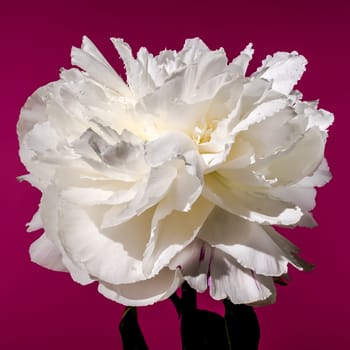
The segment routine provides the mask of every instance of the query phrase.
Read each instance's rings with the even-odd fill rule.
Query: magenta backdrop
[[[142,44],[155,53],[164,48],[180,49],[185,38],[199,36],[213,49],[223,46],[231,59],[249,42],[253,42],[256,50],[253,66],[257,66],[265,55],[280,50],[290,51],[296,50],[305,55],[309,61],[308,69],[298,87],[303,91],[305,99],[320,99],[320,106],[335,113],[336,123],[331,129],[326,153],[335,179],[327,186],[319,191],[317,208],[314,212],[320,226],[312,230],[298,229],[287,233],[302,249],[305,257],[317,266],[313,273],[292,272],[292,281],[288,287],[279,287],[277,304],[257,310],[262,329],[261,350],[299,350],[346,349],[350,345],[349,254],[350,240],[345,219],[349,218],[347,203],[349,193],[347,180],[348,155],[349,97],[349,23],[350,7],[348,1],[246,1],[224,0],[206,1],[112,1],[24,0],[0,5],[2,126],[1,214],[1,247],[2,285],[0,289],[0,349],[52,350],[61,349],[122,349],[117,327],[123,308],[99,295],[95,285],[83,287],[73,282],[68,275],[45,270],[29,262],[28,245],[39,235],[25,233],[25,225],[37,207],[39,194],[27,184],[18,184],[15,177],[25,172],[18,159],[15,128],[20,108],[31,93],[40,86],[57,78],[60,66],[70,66],[70,46],[79,45],[83,34],[88,35],[121,72],[121,64],[109,41],[109,37],[123,37],[136,51]],[[140,310],[140,319],[150,350],[180,350],[180,342],[176,314],[171,304],[167,301]],[[222,306],[205,295],[200,297],[200,306],[222,312]]]

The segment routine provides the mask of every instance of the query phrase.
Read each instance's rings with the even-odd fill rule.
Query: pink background
[[[304,256],[318,267],[310,273],[291,271],[292,279],[290,286],[278,289],[278,304],[257,310],[262,329],[261,350],[312,350],[349,348],[350,340],[349,254],[348,215],[348,178],[349,102],[349,2],[336,0],[328,1],[237,1],[233,0],[197,1],[112,1],[64,0],[26,1],[22,0],[0,5],[1,65],[1,163],[1,230],[0,349],[52,350],[61,349],[122,349],[117,327],[123,308],[99,295],[95,285],[83,287],[74,283],[68,275],[48,271],[29,262],[28,247],[38,234],[26,234],[24,226],[38,205],[39,194],[27,184],[17,184],[15,177],[25,172],[18,159],[15,128],[20,108],[31,93],[41,85],[56,79],[61,66],[70,67],[69,54],[71,45],[79,46],[82,35],[87,34],[121,72],[121,64],[108,39],[112,36],[124,38],[136,51],[142,44],[155,53],[166,47],[180,49],[185,38],[199,36],[213,49],[223,46],[231,59],[249,42],[253,42],[256,50],[253,66],[257,66],[265,55],[280,50],[297,50],[306,56],[309,61],[308,69],[298,87],[303,91],[305,99],[320,99],[320,106],[336,113],[336,123],[331,129],[326,153],[335,179],[326,187],[319,191],[317,208],[314,212],[320,226],[314,230],[298,229],[288,232],[288,236],[303,249]],[[176,314],[169,301],[139,310],[141,324],[150,349],[181,349]],[[200,306],[222,312],[221,304],[212,301],[204,294],[200,299]]]

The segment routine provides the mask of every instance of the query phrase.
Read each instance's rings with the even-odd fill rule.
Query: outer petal
[[[105,59],[102,55],[90,40],[84,35],[81,49],[73,47],[71,52],[72,64],[78,66],[87,72],[92,78],[106,86],[117,91],[121,94],[126,96],[130,96],[130,92],[128,87]]]
[[[112,43],[118,52],[124,63],[127,75],[128,84],[134,95],[138,99],[150,93],[155,89],[155,85],[152,77],[148,74],[147,70],[140,61],[136,60],[133,56],[130,46],[121,39],[111,38]],[[147,52],[144,52],[145,55],[150,56]]]
[[[234,136],[241,132],[247,130],[250,126],[255,124],[261,122],[267,118],[272,116],[287,107],[288,103],[287,99],[274,99],[269,101],[263,102],[259,104],[251,111],[233,128],[232,133]]]
[[[30,256],[32,261],[46,268],[57,271],[63,271],[68,272],[67,268],[63,265],[62,260],[62,255],[58,248],[49,240],[45,234],[43,234],[35,241],[31,245],[29,250]]]
[[[264,78],[272,81],[272,87],[274,90],[282,93],[288,95],[291,91],[294,86],[298,81],[301,77],[305,69],[307,62],[304,56],[299,55],[296,51],[291,53],[283,52],[276,52],[273,56],[269,56],[264,60],[262,65],[253,76],[255,77]]]
[[[270,189],[270,192],[274,197],[284,201],[294,203],[304,211],[309,211],[313,209],[316,204],[315,200],[316,194],[316,190],[312,187],[305,187],[296,185],[287,186],[277,187]]]
[[[290,148],[301,138],[305,131],[307,126],[307,119],[300,117],[296,117],[296,114],[291,107],[287,107],[274,114],[274,115],[260,122],[250,126],[248,130],[240,134],[240,137],[249,142],[254,147],[255,159],[263,159],[277,153]]]
[[[253,303],[270,298],[275,294],[275,290],[272,278],[263,276],[257,275],[252,271],[241,267],[232,257],[217,249],[213,249],[210,267],[210,295],[214,298],[212,299],[220,300],[228,297],[234,304],[244,304]]]
[[[33,216],[31,220],[31,221],[26,224],[27,228],[27,232],[32,232],[40,229],[43,228],[43,224],[41,219],[39,209]]]
[[[190,65],[198,62],[199,59],[206,53],[210,51],[206,44],[199,38],[197,37],[190,39],[186,39],[183,48],[178,54],[180,58],[186,65]]]
[[[49,186],[43,194],[41,201],[40,206],[39,212],[43,222],[43,226],[45,229],[45,234],[49,241],[51,241],[61,254],[62,258],[62,263],[69,271],[73,280],[83,285],[93,282],[93,280],[86,270],[84,266],[78,261],[73,261],[68,257],[60,239],[59,234],[59,217],[60,199],[58,194],[56,190],[53,186]]]
[[[168,298],[175,292],[182,282],[181,274],[177,271],[172,271],[166,268],[159,273],[159,274],[152,278],[143,281],[130,284],[126,284],[116,285],[100,282],[99,287],[99,292],[108,298],[119,303],[130,306],[146,306]]]
[[[295,108],[296,112],[301,114],[305,116],[308,120],[309,124],[308,123],[308,128],[312,128],[314,126],[318,126],[322,130],[326,130],[333,123],[334,119],[334,115],[326,110],[321,109],[317,110],[317,102],[310,102],[300,101],[296,103]]]
[[[257,274],[269,276],[278,276],[287,273],[287,265],[289,261],[282,250],[270,237],[264,230],[262,226],[248,221],[231,214],[217,207],[212,212],[203,226],[199,234],[200,238],[206,241],[212,246],[234,257],[237,262],[245,268],[252,270]]]
[[[324,158],[321,162],[320,166],[317,169],[311,176],[308,176],[304,178],[298,183],[297,184],[298,186],[313,187],[311,186],[321,187],[323,186],[331,180],[332,176],[326,159]]]
[[[206,219],[213,207],[213,204],[200,197],[192,206],[190,211],[186,212],[178,211],[174,211],[170,214],[164,217],[162,213],[157,212],[158,208],[155,213],[155,217],[152,223],[152,233],[145,252],[144,259],[144,271],[148,274],[154,275],[170,262],[172,258],[195,238],[203,223]],[[168,212],[167,208],[160,208],[159,212]]]
[[[206,176],[205,181],[206,186],[203,191],[203,196],[225,210],[231,213],[260,224],[271,224],[292,225],[299,221],[303,214],[300,208],[291,203],[285,202],[269,196],[268,192],[257,192],[252,189],[250,191],[244,188],[235,187],[224,178],[219,175],[214,173]]]
[[[116,226],[111,229],[103,231],[99,228],[99,224],[102,220],[103,208],[92,208],[88,211],[68,203],[63,203],[60,212],[60,237],[62,244],[68,255],[73,261],[77,261],[84,266],[88,273],[96,278],[113,284],[126,283],[130,283],[145,279],[142,269],[142,259],[143,251],[149,236],[152,212],[147,212],[142,215],[133,218],[124,224]]]
[[[197,238],[190,243],[187,247],[183,249],[171,260],[169,264],[169,268],[174,269],[179,268],[184,278],[189,284],[193,288],[199,292],[203,292],[207,289],[208,285],[208,281],[210,268],[211,254],[211,247],[205,242]]]
[[[20,143],[24,136],[37,124],[47,121],[47,117],[45,101],[46,99],[45,97],[48,92],[48,89],[55,83],[51,83],[38,89],[33,95],[28,98],[24,106],[22,107],[20,116],[19,121],[17,125],[17,132],[19,137]]]
[[[234,59],[232,61],[229,66],[230,69],[233,74],[237,74],[239,76],[244,76],[246,72],[249,63],[252,58],[254,51],[252,43],[249,43],[245,48],[243,51],[241,51],[240,55]]]
[[[313,269],[314,265],[307,262],[298,256],[300,249],[291,242],[274,230],[272,227],[267,226],[263,228],[266,232],[274,241],[280,248],[284,253],[284,254],[293,266],[300,270],[309,271]]]
[[[295,146],[290,149],[280,153],[273,157],[267,167],[263,171],[259,171],[268,179],[277,179],[276,186],[281,185],[285,185],[297,183],[307,176],[311,176],[318,168],[324,157],[325,140],[325,136],[317,127],[313,127],[306,132],[303,137]]]

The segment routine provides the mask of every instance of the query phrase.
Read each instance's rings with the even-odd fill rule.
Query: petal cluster
[[[135,58],[129,46],[122,39],[111,39],[125,65],[127,82],[122,79],[88,38],[84,36],[81,48],[73,48],[71,54],[73,68],[61,71],[59,80],[38,89],[27,101],[22,109],[18,126],[21,159],[29,173],[21,177],[43,192],[39,209],[28,226],[29,232],[44,228],[43,235],[30,246],[30,253],[33,261],[50,269],[69,272],[74,280],[82,284],[98,281],[100,293],[124,305],[147,305],[168,298],[185,280],[198,291],[208,290],[214,299],[228,298],[234,303],[270,303],[275,297],[273,278],[287,273],[288,263],[303,271],[312,267],[297,255],[299,249],[275,231],[274,226],[312,226],[316,223],[310,212],[315,206],[316,187],[322,186],[330,180],[330,174],[324,155],[328,126],[333,122],[333,114],[317,108],[317,102],[305,102],[294,87],[305,70],[306,59],[297,53],[279,52],[266,58],[256,72],[247,77],[246,70],[254,52],[251,43],[230,63],[223,49],[211,51],[199,38],[187,40],[180,52],[165,50],[155,57],[142,47]]]

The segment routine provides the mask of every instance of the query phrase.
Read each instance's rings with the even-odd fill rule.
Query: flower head
[[[30,252],[33,261],[50,269],[68,271],[74,280],[82,284],[98,281],[99,291],[107,297],[127,305],[146,305],[169,297],[185,279],[197,291],[209,290],[214,299],[230,298],[233,303],[265,303],[274,301],[273,277],[286,274],[288,262],[301,270],[311,267],[298,256],[298,249],[274,230],[273,225],[290,226],[300,225],[311,226],[315,223],[310,212],[315,206],[315,187],[323,185],[331,178],[324,155],[328,126],[334,121],[331,113],[317,108],[317,102],[302,102],[300,93],[293,88],[305,70],[306,59],[296,53],[279,52],[266,58],[259,69],[250,76],[246,76],[246,70],[253,53],[251,43],[230,64],[223,49],[212,51],[198,38],[187,40],[180,52],[165,50],[155,57],[142,47],[134,58],[129,46],[122,39],[111,39],[125,65],[128,80],[124,82],[89,39],[84,36],[82,47],[71,49],[72,64],[79,67],[61,71],[60,79],[37,90],[28,100],[22,110],[18,126],[21,159],[29,173],[22,177],[43,192],[39,209],[29,224],[30,232],[44,227],[44,234],[31,245]]]

